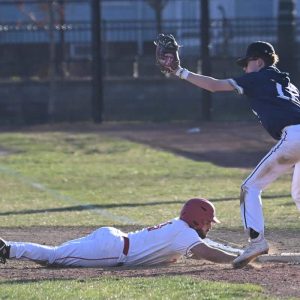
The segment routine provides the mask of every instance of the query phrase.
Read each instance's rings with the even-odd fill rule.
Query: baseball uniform
[[[187,223],[177,218],[175,218],[165,223],[126,234],[116,228],[110,227],[103,227],[98,229],[86,236],[78,239],[72,240],[55,247],[47,246],[33,243],[11,242],[6,242],[10,247],[10,259],[27,259],[44,264],[53,265],[84,267],[107,267],[124,265],[128,266],[143,265],[150,265],[166,263],[172,263],[182,256],[188,256],[192,247],[203,242],[195,230],[189,227]]]
[[[261,198],[261,191],[282,174],[294,166],[294,171],[292,185],[292,196],[299,210],[300,210],[300,109],[299,92],[297,88],[291,83],[287,73],[282,72],[273,66],[267,66],[256,72],[248,73],[240,77],[228,80],[240,94],[244,94],[248,97],[252,110],[268,133],[278,142],[262,160],[244,182],[241,188],[241,214],[243,222],[245,228],[251,228],[258,232],[264,232],[264,221]]]

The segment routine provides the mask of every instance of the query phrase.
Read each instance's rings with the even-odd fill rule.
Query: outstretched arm
[[[201,75],[191,72],[184,68],[180,66],[179,50],[179,46],[173,35],[167,34],[159,34],[157,38],[154,42],[156,46],[156,63],[160,69],[162,73],[166,74],[168,73],[172,73],[182,79],[184,79],[197,86],[212,92],[223,91],[232,91],[236,89],[232,83],[230,79],[219,80],[212,77]]]
[[[189,71],[183,68],[179,67],[176,72],[172,73],[178,76],[179,78],[184,79],[197,86],[212,92],[223,91],[234,91],[235,87],[231,84],[229,79],[216,79],[212,77],[197,74]]]
[[[211,247],[204,243],[200,243],[202,244],[198,244],[191,249],[192,254],[193,254],[191,258],[196,259],[203,259],[211,261],[217,263],[230,263],[237,257],[235,254],[231,254],[222,250],[215,248]]]

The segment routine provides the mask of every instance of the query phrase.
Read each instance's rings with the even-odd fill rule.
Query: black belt
[[[129,238],[125,236],[123,236],[124,241],[123,254],[127,256],[129,251]]]

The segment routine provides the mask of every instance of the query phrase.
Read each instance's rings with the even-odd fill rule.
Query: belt
[[[129,251],[129,238],[125,236],[123,236],[124,241],[123,254],[127,256]]]

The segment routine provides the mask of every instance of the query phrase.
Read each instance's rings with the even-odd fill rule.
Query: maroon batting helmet
[[[208,221],[216,223],[220,223],[220,221],[216,218],[215,213],[215,208],[213,204],[209,201],[205,199],[199,198],[195,198],[188,200],[184,205],[180,214],[180,219],[186,222],[190,227],[195,228],[200,228]]]

